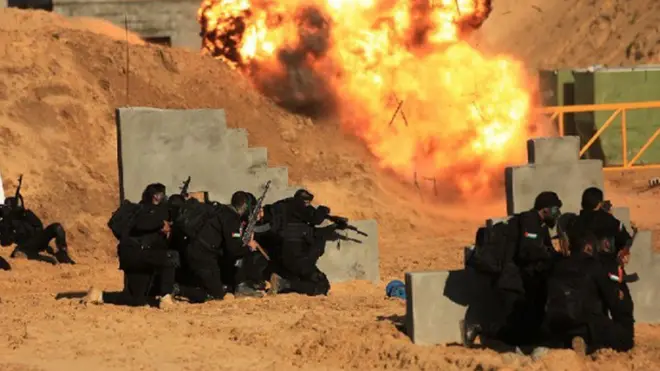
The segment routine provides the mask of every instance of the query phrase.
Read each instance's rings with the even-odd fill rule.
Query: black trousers
[[[630,351],[634,346],[634,304],[627,284],[623,282],[620,286],[620,302],[617,308],[612,308],[612,318],[606,317],[602,317],[591,320],[589,324],[589,337],[587,341],[591,349],[610,348],[619,351]]]
[[[540,274],[522,274],[524,293],[501,289],[497,291],[503,316],[499,321],[484,326],[484,333],[487,337],[501,341],[511,345],[525,345],[538,344],[543,338],[543,328],[545,316],[545,307],[547,299],[546,275]]]
[[[539,273],[530,275],[523,275],[523,284],[525,291],[523,302],[517,302],[515,306],[514,312],[519,320],[518,342],[523,345],[537,344],[542,338],[542,330],[545,318],[545,308],[547,300],[547,278],[545,274]]]
[[[67,248],[66,233],[64,229],[60,223],[52,223],[42,230],[36,233],[25,241],[18,244],[19,248],[27,254],[37,254],[48,249],[51,240],[55,239],[56,247],[61,250],[65,250]]]
[[[268,262],[262,254],[258,252],[253,252],[239,259],[230,259],[230,263],[231,267],[229,267],[233,272],[230,282],[226,282],[235,287],[242,283],[258,283],[263,281],[264,276],[264,272],[267,268]]]
[[[147,304],[147,299],[150,294],[165,296],[163,295],[174,294],[176,268],[180,265],[178,252],[173,250],[149,249],[142,249],[138,247],[131,247],[131,251],[120,251],[120,266],[124,273],[124,291],[126,304],[131,305],[143,305]],[[157,282],[159,287],[152,289],[152,285]]]
[[[202,248],[191,245],[186,254],[187,264],[188,268],[192,273],[199,284],[204,291],[209,299],[221,300],[225,297],[226,291],[223,282],[223,278],[218,255],[209,251],[206,251]]]
[[[500,289],[497,291],[498,301],[502,315],[499,319],[487,324],[482,324],[484,333],[487,338],[504,342],[508,344],[516,344],[520,343],[520,333],[522,329],[520,314],[524,309],[525,301],[524,294],[514,291]]]
[[[279,273],[290,282],[289,288],[282,292],[293,292],[312,296],[321,295],[327,295],[330,289],[330,283],[325,274],[319,270],[316,264],[320,256],[320,252],[302,241],[285,241],[282,247],[282,255],[281,264],[283,269]]]

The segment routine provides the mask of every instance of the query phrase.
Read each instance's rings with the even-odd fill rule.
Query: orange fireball
[[[491,12],[491,0],[438,0],[434,1],[396,0],[205,0],[198,13],[203,33],[203,51],[223,60],[246,75],[262,92],[292,110],[329,107],[340,116],[343,127],[362,139],[382,166],[409,180],[415,174],[453,185],[463,194],[488,193],[501,178],[503,166],[523,159],[531,101],[522,65],[508,57],[484,55],[463,40],[468,33],[481,26]]]

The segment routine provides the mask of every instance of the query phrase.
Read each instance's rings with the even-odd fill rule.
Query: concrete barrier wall
[[[532,208],[536,197],[541,191],[553,191],[557,193],[564,204],[561,212],[579,212],[582,192],[589,187],[604,188],[604,179],[601,160],[581,160],[577,157],[579,152],[579,138],[570,136],[558,138],[544,138],[532,139],[528,141],[528,164],[522,166],[505,168],[505,173],[507,208],[507,214],[509,215],[526,211]]]
[[[120,190],[120,199],[139,200],[144,187],[149,183],[158,182],[163,183],[171,194],[177,193],[182,183],[187,177],[191,176],[190,191],[207,191],[211,199],[223,203],[228,203],[233,193],[238,190],[248,191],[259,197],[267,180],[272,180],[271,188],[266,199],[266,204],[290,196],[299,188],[288,185],[288,170],[284,167],[268,167],[267,148],[249,148],[247,131],[243,129],[231,129],[227,127],[225,111],[208,109],[194,110],[166,110],[139,107],[119,108],[116,113],[118,136],[118,155]],[[352,223],[370,236],[360,236],[351,231],[341,232],[344,236],[361,242],[342,240],[329,241],[326,246],[326,252],[319,262],[319,266],[333,283],[354,279],[379,281],[378,231],[375,220],[365,220]]]
[[[502,316],[496,292],[492,289],[489,278],[468,268],[462,270],[448,271],[406,272],[407,307],[406,316],[406,329],[414,343],[428,345],[460,342],[459,321],[464,320],[469,323],[486,324]],[[603,187],[602,164],[598,161],[577,159],[578,138],[573,137],[535,139],[528,142],[529,165],[507,169],[506,191],[509,214],[524,211],[532,208],[535,196],[542,191],[556,191],[564,202],[563,212],[577,212],[580,208],[580,197],[585,188],[592,186]],[[631,262],[627,268],[628,273],[637,272],[641,281],[629,284],[635,305],[635,320],[644,323],[660,323],[660,291],[657,284],[660,280],[660,254],[653,253],[650,231],[639,231],[635,237],[631,253]],[[628,208],[618,207],[613,209],[613,214],[624,223],[630,232],[630,213]],[[557,156],[552,156],[553,151],[558,151]]]

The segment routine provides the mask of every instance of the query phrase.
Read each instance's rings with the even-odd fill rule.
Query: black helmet
[[[161,193],[165,194],[166,192],[166,186],[160,183],[152,183],[147,186],[144,190],[142,194],[142,202],[144,202],[149,203],[156,194]]]
[[[299,190],[295,192],[294,197],[295,198],[310,202],[313,201],[314,197],[314,195],[308,191],[304,189],[299,189]]]

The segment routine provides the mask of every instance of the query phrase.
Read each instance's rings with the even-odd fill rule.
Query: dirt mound
[[[484,49],[511,54],[520,57],[532,68],[584,67],[596,64],[612,66],[624,65],[628,66],[643,63],[660,63],[660,3],[653,0],[630,1],[626,0],[595,0],[574,2],[568,1],[549,1],[535,0],[522,2],[514,0],[499,0],[494,2],[494,9],[475,39]]]

